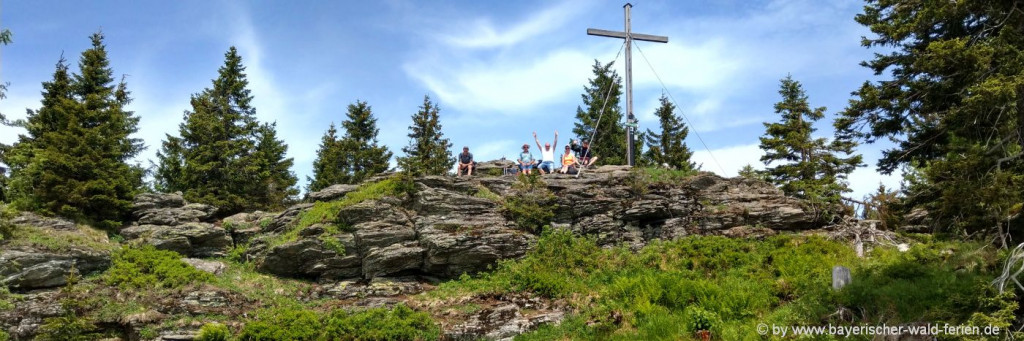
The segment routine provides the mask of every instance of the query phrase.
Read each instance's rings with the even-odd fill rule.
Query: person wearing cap
[[[525,143],[522,147],[522,152],[519,156],[518,162],[522,171],[526,174],[531,175],[534,164],[534,158],[532,154],[529,149],[529,145]]]
[[[555,149],[557,145],[558,133],[556,129],[553,143],[545,143],[542,148],[536,133],[532,132],[536,143],[542,154],[542,161],[539,167],[541,174],[550,174],[558,168],[554,165],[555,159]]]
[[[459,163],[457,175],[461,175],[465,171],[468,176],[472,176],[473,168],[475,167],[475,163],[473,159],[473,154],[469,152],[468,146],[464,146],[462,153],[458,154]]]
[[[571,149],[569,145],[566,144],[564,153],[561,158],[561,162],[562,166],[558,173],[569,174],[576,173],[579,166],[579,161]]]
[[[598,158],[593,152],[590,147],[589,140],[583,140],[581,145],[577,145],[575,142],[571,141],[572,146],[572,150],[576,152],[579,159],[579,163],[584,167],[588,167],[594,164]]]

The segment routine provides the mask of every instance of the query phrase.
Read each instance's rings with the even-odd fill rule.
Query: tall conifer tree
[[[399,166],[405,171],[413,175],[444,175],[453,167],[455,160],[450,149],[452,145],[447,138],[443,137],[442,127],[439,121],[439,108],[431,102],[429,96],[425,96],[423,104],[418,112],[412,116],[413,123],[409,128],[410,144],[403,148],[405,156],[399,159]]]
[[[258,131],[255,149],[250,166],[255,172],[250,184],[255,186],[246,192],[251,194],[257,208],[265,209],[282,209],[287,200],[295,198],[298,194],[298,190],[295,186],[297,179],[290,169],[294,163],[292,158],[286,158],[287,145],[277,138],[276,123],[262,124]]]
[[[855,20],[872,31],[872,35],[864,38],[863,45],[881,50],[872,59],[861,63],[874,72],[878,80],[864,82],[836,125],[841,132],[870,143],[882,138],[894,141],[894,146],[884,151],[877,164],[879,172],[886,174],[901,170],[909,184],[906,198],[909,205],[926,209],[936,230],[971,233],[979,231],[1023,233],[1024,220],[1024,130],[1024,84],[1024,13],[1017,1],[949,1],[869,0]]]
[[[348,160],[341,145],[341,141],[337,135],[336,126],[332,123],[327,131],[322,138],[322,140],[313,163],[313,177],[306,177],[309,182],[307,186],[307,192],[318,191],[334,184],[348,183],[346,170],[350,168],[348,165]]]
[[[276,139],[276,132],[273,126],[261,126],[257,121],[242,59],[234,46],[225,53],[225,61],[211,87],[191,97],[192,110],[185,112],[184,121],[179,127],[180,137],[176,138],[169,135],[157,157],[159,162],[155,176],[158,188],[169,191],[183,191],[187,200],[218,206],[221,216],[249,209],[270,209],[281,205],[277,200],[290,196],[293,192],[294,176],[286,171],[292,161],[283,157],[286,146]]]
[[[838,154],[848,154],[852,151],[853,143],[842,139],[837,139],[831,142],[824,138],[813,138],[812,133],[816,130],[812,124],[824,117],[825,107],[811,108],[801,84],[788,76],[781,80],[779,92],[783,100],[775,104],[775,113],[781,115],[781,121],[777,123],[764,123],[766,130],[765,136],[760,138],[760,146],[766,153],[761,159],[767,167],[764,173],[768,181],[780,186],[786,194],[805,199],[812,203],[833,212],[838,208],[842,194],[850,191],[845,181],[849,173],[861,164],[861,155],[842,157]]]
[[[347,183],[358,183],[370,176],[386,171],[389,167],[389,161],[392,155],[386,146],[378,145],[377,136],[379,131],[376,125],[376,119],[372,113],[371,107],[364,101],[358,101],[348,106],[347,119],[341,123],[346,132],[342,142],[342,146],[345,152],[350,158]],[[438,132],[441,126],[438,122]]]
[[[142,168],[126,162],[144,149],[141,140],[130,136],[137,131],[138,119],[131,111],[124,110],[131,100],[125,81],[115,82],[101,34],[97,33],[91,36],[92,47],[83,52],[79,64],[79,73],[69,76],[63,60],[59,62],[52,81],[44,84],[43,106],[39,110],[31,112],[21,125],[26,128],[28,135],[22,135],[11,150],[12,186],[16,207],[87,220],[110,229],[128,219],[132,198],[142,184]]]
[[[687,171],[692,170],[696,167],[694,163],[690,161],[693,152],[686,145],[685,140],[688,135],[689,129],[674,112],[675,107],[666,96],[662,95],[660,99],[661,106],[656,110],[655,114],[659,120],[661,130],[660,134],[652,132],[648,129],[644,137],[648,146],[648,151],[643,155],[655,165],[661,165],[666,164],[674,169]]]
[[[626,164],[626,131],[623,122],[623,114],[619,104],[622,91],[622,80],[612,68],[614,61],[603,65],[596,59],[593,68],[594,78],[591,78],[582,95],[583,105],[578,107],[573,132],[578,138],[589,139],[593,136],[595,141],[591,141],[591,146],[594,150],[594,154],[600,157],[597,162],[607,164]],[[598,132],[594,135],[595,127]],[[604,111],[602,116],[602,107]]]

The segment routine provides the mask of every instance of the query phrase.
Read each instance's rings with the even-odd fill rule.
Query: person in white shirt
[[[553,143],[545,143],[542,148],[536,133],[532,132],[536,143],[541,152],[542,156],[542,161],[538,168],[542,174],[549,174],[560,168],[560,164],[557,168],[555,165],[555,151],[557,144],[558,133],[556,129]]]

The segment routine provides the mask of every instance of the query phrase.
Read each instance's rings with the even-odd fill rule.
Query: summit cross
[[[588,35],[625,39],[625,77],[627,100],[627,120],[626,124],[627,132],[627,162],[629,166],[635,166],[635,131],[637,127],[637,121],[633,112],[631,49],[632,40],[666,43],[668,42],[668,37],[651,35],[646,34],[632,33],[631,28],[630,12],[632,5],[627,2],[624,6],[625,27],[624,31],[612,31],[589,28],[586,30]]]

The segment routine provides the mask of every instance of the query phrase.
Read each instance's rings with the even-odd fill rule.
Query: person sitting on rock
[[[459,164],[457,171],[457,176],[458,176],[464,173],[471,177],[476,164],[473,158],[473,154],[469,152],[468,146],[464,146],[462,153],[458,154]]]
[[[569,145],[565,146],[565,150],[564,154],[561,159],[562,167],[559,171],[559,173],[566,174],[574,174],[578,172],[578,168],[580,164],[578,159],[572,151]]]
[[[558,133],[556,129],[553,143],[545,143],[542,148],[536,133],[532,132],[536,143],[542,154],[542,161],[538,169],[540,170],[541,174],[549,174],[556,170],[556,166],[554,165],[555,159],[555,153],[554,151],[557,146]]]
[[[582,145],[578,145],[573,141],[571,140],[572,150],[576,152],[580,163],[582,167],[588,167],[594,164],[598,158],[593,152],[590,146],[589,140],[583,140]]]
[[[523,173],[528,175],[532,173],[532,168],[533,170],[535,160],[532,154],[529,150],[529,145],[525,143],[522,147],[522,153],[520,153],[518,161],[520,168]]]

